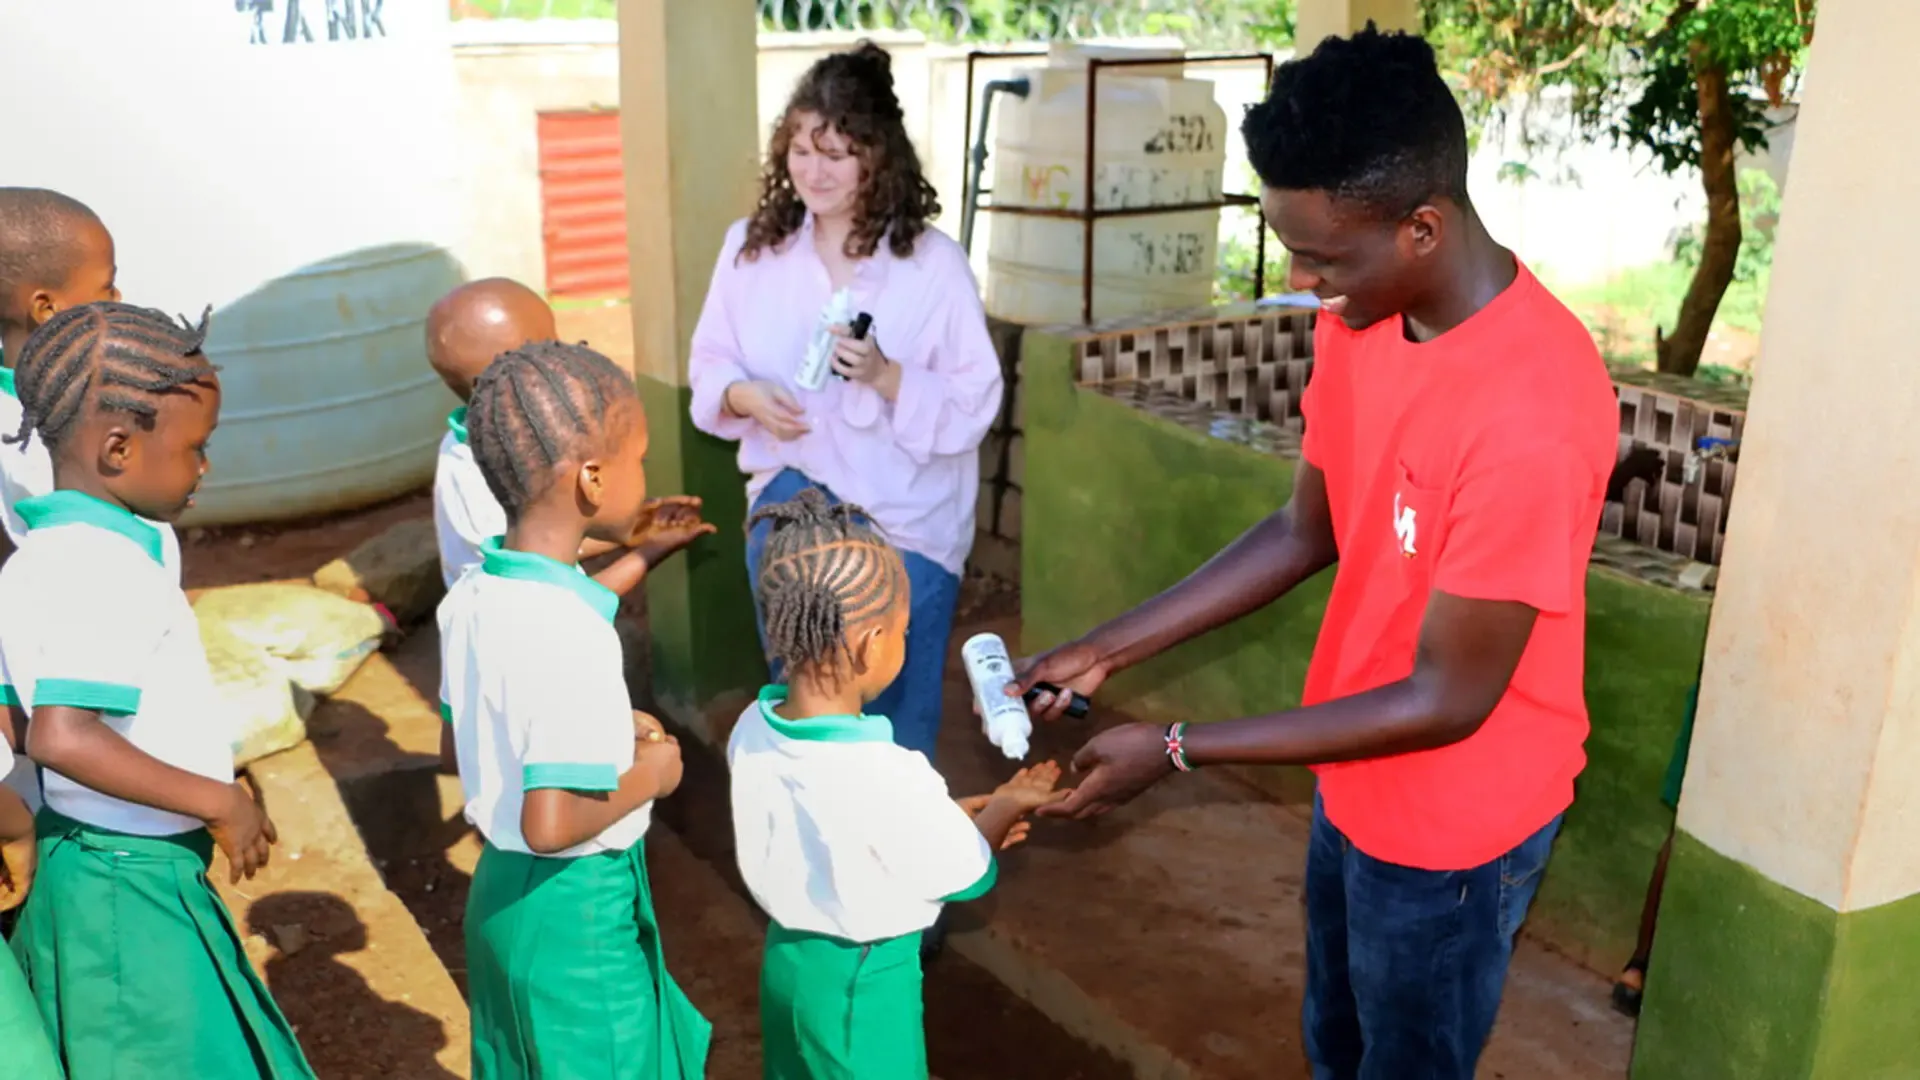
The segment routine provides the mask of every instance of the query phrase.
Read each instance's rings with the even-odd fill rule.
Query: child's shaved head
[[[428,356],[431,366],[462,401],[470,400],[477,377],[497,356],[536,341],[549,341],[558,336],[552,310],[542,297],[522,284],[503,278],[488,278],[460,285],[435,304],[429,312],[426,331]]]
[[[17,351],[31,331],[59,310],[91,302],[117,299],[113,243],[105,227],[90,208],[69,196],[39,188],[0,187],[0,341]]]

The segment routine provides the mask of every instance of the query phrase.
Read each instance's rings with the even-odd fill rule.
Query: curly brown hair
[[[941,213],[937,194],[923,174],[918,155],[905,129],[903,112],[894,89],[890,54],[869,40],[850,51],[829,55],[814,64],[798,84],[770,138],[757,207],[750,219],[740,258],[752,262],[763,250],[776,249],[801,228],[807,212],[788,171],[787,155],[797,133],[793,118],[802,113],[816,114],[824,123],[807,136],[815,138],[825,129],[844,135],[861,164],[861,185],[853,226],[843,249],[850,258],[871,257],[884,237],[896,258],[910,257],[929,220]]]

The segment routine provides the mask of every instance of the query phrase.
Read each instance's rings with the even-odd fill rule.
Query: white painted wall
[[[619,62],[615,23],[580,20],[522,23],[458,20],[454,22],[454,68],[459,92],[455,110],[462,181],[460,258],[472,278],[505,276],[544,292],[545,274],[538,165],[537,116],[540,112],[619,107]]]

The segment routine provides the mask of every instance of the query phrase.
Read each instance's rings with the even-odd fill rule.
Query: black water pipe
[[[1005,92],[1025,100],[1031,90],[1031,82],[1027,77],[988,81],[983,90],[978,134],[970,153],[971,165],[969,180],[964,193],[964,202],[961,240],[963,247],[970,255],[975,220],[981,194],[980,185],[988,155],[987,143],[993,99],[997,93]]]

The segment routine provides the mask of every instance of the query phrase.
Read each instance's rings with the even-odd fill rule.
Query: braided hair
[[[608,434],[607,420],[614,405],[639,399],[631,381],[612,361],[585,345],[542,340],[500,354],[476,379],[466,415],[471,449],[491,491],[513,521],[552,484],[554,466],[569,459],[585,457],[602,447]]]
[[[748,528],[767,520],[773,524],[758,570],[756,590],[764,613],[769,651],[789,672],[821,668],[843,658],[851,660],[847,639],[850,629],[890,612],[908,589],[904,565],[890,544],[866,520],[865,511],[855,505],[830,503],[819,490],[808,488],[792,500],[759,509],[749,519]]]
[[[126,412],[149,422],[157,416],[159,397],[207,379],[218,370],[202,352],[212,309],[208,307],[197,324],[173,318],[160,311],[122,303],[102,301],[73,307],[57,313],[30,336],[15,365],[16,391],[23,413],[19,430],[3,439],[6,444],[25,445],[36,432],[50,451],[59,449],[90,405],[94,410]]]

